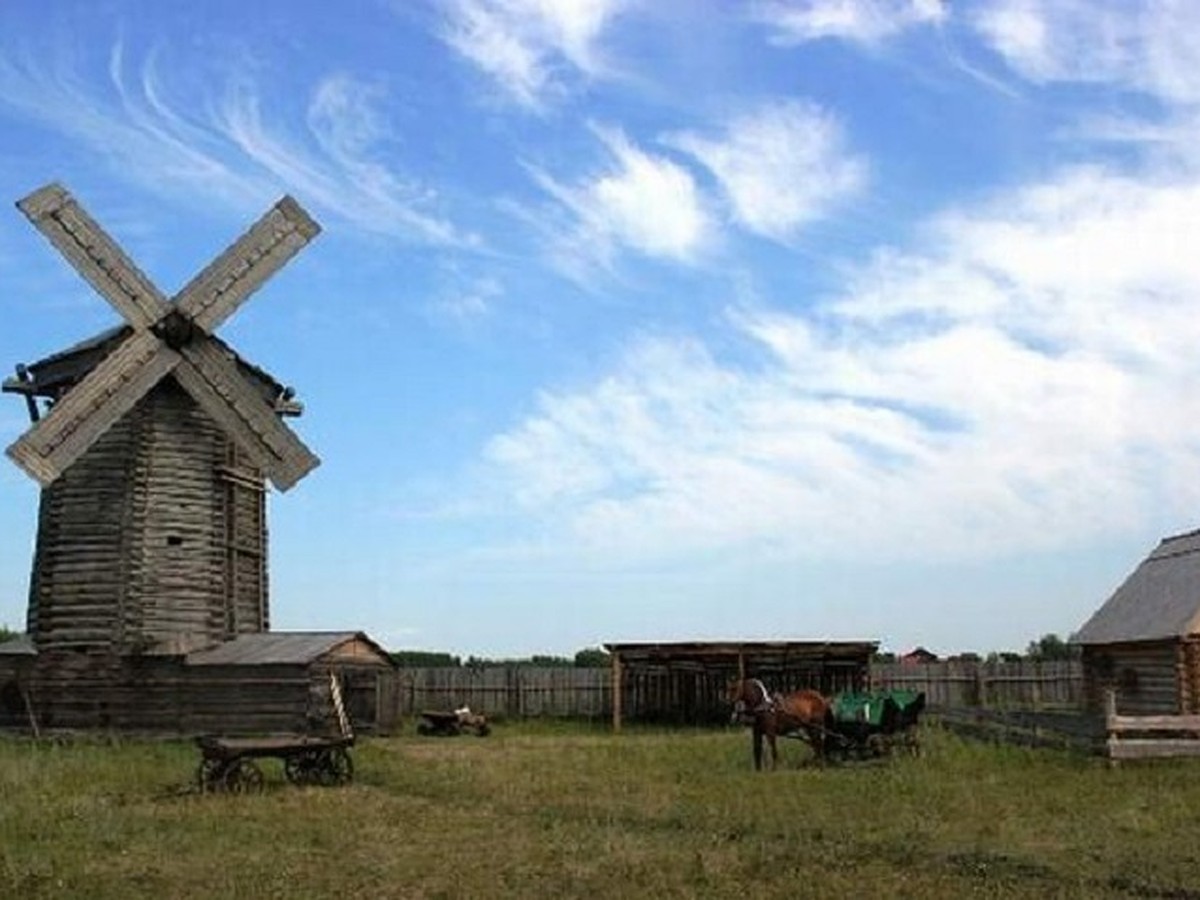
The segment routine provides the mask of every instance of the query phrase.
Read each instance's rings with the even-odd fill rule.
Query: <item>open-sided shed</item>
[[[1135,715],[1200,713],[1200,530],[1164,538],[1071,639],[1081,647],[1088,703],[1099,710],[1107,688],[1116,688],[1118,712]]]
[[[829,695],[848,690],[862,690],[867,684],[870,660],[879,643],[871,641],[786,641],[737,641],[637,642],[608,643],[603,646],[612,656],[613,702],[613,726],[618,730],[624,720],[655,721],[694,724],[722,721],[730,715],[725,693],[731,678],[760,677],[769,689],[781,691],[810,688]]]

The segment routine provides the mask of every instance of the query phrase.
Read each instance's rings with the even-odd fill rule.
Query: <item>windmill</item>
[[[286,491],[320,462],[280,418],[302,412],[291,391],[238,356],[214,334],[219,325],[321,230],[291,197],[285,197],[171,299],[162,294],[63,187],[51,183],[18,202],[18,208],[123,319],[124,324],[18,370],[2,389],[25,396],[32,424],[6,453],[42,486],[27,622],[44,682],[71,690],[112,682],[130,659],[182,653],[268,628],[265,480]]]

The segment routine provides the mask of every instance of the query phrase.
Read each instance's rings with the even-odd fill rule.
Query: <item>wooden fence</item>
[[[925,664],[896,663],[871,666],[871,682],[874,687],[914,689],[924,691],[929,707],[954,709],[961,708],[1078,709],[1084,706],[1084,681],[1081,663],[1077,660],[1040,662],[1023,660],[1015,662],[979,663],[954,661]]]
[[[510,718],[557,717],[608,719],[612,711],[612,674],[607,668],[461,667],[400,669],[396,674],[394,688],[387,693],[395,698],[399,714],[406,717],[428,710],[446,710],[465,706],[489,716]],[[1037,663],[1024,661],[1012,663],[945,662],[922,665],[892,664],[871,666],[871,686],[923,690],[931,708],[977,708],[1051,710],[1077,709],[1083,706],[1083,675],[1078,661]],[[627,687],[622,700],[627,719],[638,719],[637,694]]]

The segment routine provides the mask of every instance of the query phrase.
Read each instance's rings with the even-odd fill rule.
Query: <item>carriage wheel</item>
[[[320,783],[326,785],[338,785],[348,783],[353,779],[353,765],[350,755],[344,748],[336,747],[322,752],[317,773]]]
[[[232,793],[242,794],[261,793],[264,788],[264,779],[261,769],[250,759],[241,759],[230,766],[225,775],[224,782],[226,789]]]
[[[918,729],[914,726],[906,730],[904,737],[904,746],[911,756],[916,757],[920,756],[921,750]]]
[[[304,785],[318,783],[320,779],[320,770],[322,762],[322,754],[314,751],[303,751],[303,752],[287,756],[284,761],[284,769],[287,780],[295,785]]]
[[[198,767],[197,772],[197,784],[201,793],[207,793],[217,791],[224,788],[223,780],[225,761],[218,758],[204,757]]]

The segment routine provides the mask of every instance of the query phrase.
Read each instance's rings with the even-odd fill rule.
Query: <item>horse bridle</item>
[[[773,711],[775,704],[770,694],[760,679],[745,679],[743,683],[753,685],[757,688],[761,698],[757,706],[750,708],[741,696],[735,701],[732,720],[736,721],[750,715],[754,716]]]

